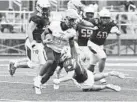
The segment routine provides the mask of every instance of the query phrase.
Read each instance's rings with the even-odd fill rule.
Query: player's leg
[[[121,87],[117,85],[112,84],[108,84],[98,85],[95,84],[91,86],[93,87],[89,89],[83,89],[84,92],[91,91],[98,91],[106,89],[110,89],[115,91],[118,92],[121,90]]]
[[[52,64],[45,73],[44,76],[41,81],[43,85],[45,83],[49,80],[49,79],[54,73],[60,60],[60,53],[57,53],[53,51],[53,55],[54,55],[52,59],[54,62]]]
[[[88,46],[90,50],[91,50],[98,60],[97,62],[99,62],[99,66],[97,67],[99,67],[99,71],[100,73],[104,71],[105,64],[106,58],[106,54],[103,49],[103,46],[100,46],[90,41],[88,41]],[[107,82],[105,81],[107,80],[104,79],[100,80],[102,83]]]
[[[28,65],[28,59],[26,57],[25,59],[21,59],[17,61],[10,61],[9,64],[9,72],[12,77],[15,73],[17,68],[30,68]]]
[[[99,66],[99,71],[100,73],[104,71],[106,59],[107,57],[105,51],[102,49],[105,47],[101,46],[100,47],[100,51],[99,49],[97,53],[99,53],[97,55],[100,60],[99,61],[99,65],[98,68]]]
[[[96,57],[97,53],[98,46],[90,41],[88,41],[88,47],[91,53],[90,54],[90,60],[89,64],[88,69],[89,70],[93,72],[95,71],[95,66],[99,60],[97,56]]]
[[[94,74],[94,80],[97,81],[101,80],[102,79],[110,76],[114,76],[120,78],[125,78],[125,75],[122,73],[115,71],[110,71],[112,72],[99,73]]]
[[[48,69],[42,78],[41,83],[44,84],[45,84],[54,73],[57,67],[57,63],[55,61],[49,69],[48,67]]]
[[[94,82],[106,77],[111,76],[121,77],[120,78],[124,75],[123,74],[118,72],[113,71],[106,73],[101,73],[92,75],[94,74],[92,72],[87,70],[88,79],[83,83],[82,82],[81,86],[84,92],[85,91],[97,91],[106,89],[110,89],[116,91],[120,91],[121,89],[119,86],[111,84],[96,85]]]
[[[61,75],[60,76],[63,66],[63,62],[61,62],[57,65],[59,66],[56,68],[56,76],[58,80],[59,78]]]
[[[14,75],[17,68],[30,68],[31,66],[30,62],[32,54],[32,48],[30,47],[30,43],[28,39],[26,39],[25,44],[26,52],[27,58],[25,58],[17,60],[13,60],[9,62],[9,72],[12,77]]]
[[[90,55],[90,59],[89,64],[87,69],[91,71],[91,72],[95,72],[95,67],[98,61],[99,61],[97,57],[92,53]]]
[[[50,48],[46,47],[45,49],[47,58],[46,62],[42,67],[40,70],[39,74],[38,75],[35,79],[34,81],[34,85],[37,89],[36,90],[38,89],[40,93],[37,94],[41,94],[40,89],[41,89],[41,85],[48,81],[48,80],[50,77],[51,76],[52,76],[57,66],[56,62],[55,64],[56,61],[55,55],[54,51]],[[55,65],[55,68],[54,66]]]

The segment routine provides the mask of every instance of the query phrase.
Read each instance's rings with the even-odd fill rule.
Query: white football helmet
[[[81,18],[80,17],[77,12],[77,11],[73,9],[69,9],[65,11],[64,21],[68,27],[73,27],[76,23],[77,19]]]
[[[91,18],[91,20],[94,16],[94,12],[95,14],[94,9],[92,6],[86,6],[84,9],[83,13],[83,17],[89,19]]]
[[[110,22],[111,14],[109,10],[105,8],[103,8],[99,13],[100,19],[103,24],[108,24]]]
[[[73,9],[69,9],[65,11],[65,17],[68,19],[76,19],[80,18],[80,17],[77,12],[77,11]]]
[[[36,4],[36,10],[43,15],[44,15],[48,16],[49,14],[49,9],[51,6],[49,1],[47,0],[38,0]]]
[[[79,14],[81,10],[82,10],[83,6],[83,4],[81,2],[81,0],[69,0],[68,4],[67,5],[68,10],[69,9],[73,9],[77,11]]]
[[[102,17],[109,17],[110,19],[111,15],[111,14],[109,10],[105,8],[104,8],[99,12],[99,16]]]

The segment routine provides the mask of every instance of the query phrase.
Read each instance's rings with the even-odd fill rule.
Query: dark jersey
[[[97,25],[98,29],[93,31],[93,33],[90,37],[90,41],[91,41],[98,45],[103,45],[105,43],[106,39],[108,36],[110,32],[112,27],[116,26],[117,25],[113,22],[111,22],[106,25],[101,24],[99,21],[97,23],[93,22],[96,27]]]
[[[47,18],[41,17],[37,15],[33,15],[30,19],[29,22],[33,21],[33,22],[37,24],[37,25],[33,32],[32,31],[33,35],[33,39],[40,43],[41,41],[41,34],[43,33],[44,29],[49,23],[49,19]]]
[[[63,63],[63,66],[66,72],[72,71],[75,70],[75,75],[73,77],[79,83],[83,83],[84,81],[87,80],[88,76],[87,76],[87,73],[85,69],[80,67],[80,65],[78,63],[76,63],[76,66],[74,65],[75,60],[71,58],[65,60]],[[75,66],[75,67],[74,66]]]
[[[76,29],[78,33],[78,45],[81,46],[87,46],[87,43],[91,34],[93,33],[93,30],[89,29],[89,25],[88,27],[84,26],[86,25],[84,24],[82,22],[77,25],[77,29]]]

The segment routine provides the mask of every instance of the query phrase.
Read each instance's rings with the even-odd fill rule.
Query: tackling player
[[[59,63],[61,55],[61,52],[63,48],[67,46],[67,47],[71,47],[72,45],[73,39],[76,35],[76,32],[74,28],[73,29],[74,25],[75,27],[76,21],[79,17],[79,16],[75,10],[71,9],[65,11],[65,15],[64,20],[60,22],[61,21],[55,21],[51,22],[51,23],[47,30],[46,29],[42,35],[43,42],[45,49],[46,54],[47,56],[47,60],[45,64],[40,71],[39,75],[34,79],[34,83],[36,94],[41,94],[41,84],[43,84],[49,80],[49,79],[53,74],[56,68]]]
[[[28,59],[23,59],[25,60],[18,61],[14,63],[15,62],[11,62],[9,66],[10,75],[13,75],[15,72],[17,68],[21,68],[25,66],[28,67],[41,67],[44,63],[45,65],[44,45],[43,47],[43,44],[41,43],[42,39],[41,41],[41,35],[46,27],[48,26],[46,25],[50,25],[49,24],[50,8],[51,6],[49,2],[47,1],[49,0],[38,0],[36,4],[36,13],[32,16],[31,17],[29,21],[28,28],[28,33],[27,31],[28,36],[25,43],[26,50]]]
[[[93,31],[93,33],[90,37],[88,42],[88,46],[90,50],[93,54],[92,53],[92,58],[91,58],[89,67],[88,69],[92,71],[93,71],[95,66],[98,61],[99,63],[99,72],[103,72],[105,66],[106,56],[107,58],[105,51],[103,50],[103,46],[107,38],[110,33],[113,34],[121,35],[120,34],[120,32],[116,24],[112,21],[111,20],[111,15],[109,11],[110,10],[108,10],[104,8],[105,9],[102,9],[99,13],[100,18],[99,19],[98,21],[93,21],[93,24],[98,27],[98,29]]]
[[[89,57],[91,52],[90,53],[88,46],[87,48],[87,43],[89,39],[89,38],[93,32],[93,30],[96,30],[94,29],[93,28],[94,25],[91,23],[89,22],[92,20],[93,20],[94,16],[94,8],[90,7],[91,6],[86,6],[83,11],[82,18],[84,19],[82,20],[78,23],[76,28],[77,32],[77,38],[76,39],[79,46],[80,52],[81,53],[83,53],[83,59],[86,58],[88,58]],[[86,21],[88,22],[83,22],[83,20]],[[90,25],[88,24],[90,23]]]

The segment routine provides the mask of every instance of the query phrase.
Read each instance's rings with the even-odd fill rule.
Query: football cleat
[[[117,92],[121,91],[121,87],[116,85],[110,84],[108,84],[107,87],[108,88],[113,90]]]
[[[54,79],[53,82],[54,83],[53,87],[55,90],[59,89],[59,87],[60,81],[58,79]]]
[[[41,90],[41,79],[39,77],[35,77],[33,81],[34,81],[34,85],[35,93],[37,94],[41,94],[42,93]]]
[[[14,75],[17,68],[14,66],[16,64],[14,62],[10,62],[9,65],[9,72],[12,77]]]
[[[54,84],[53,86],[54,90],[60,89],[59,88],[59,84]]]

